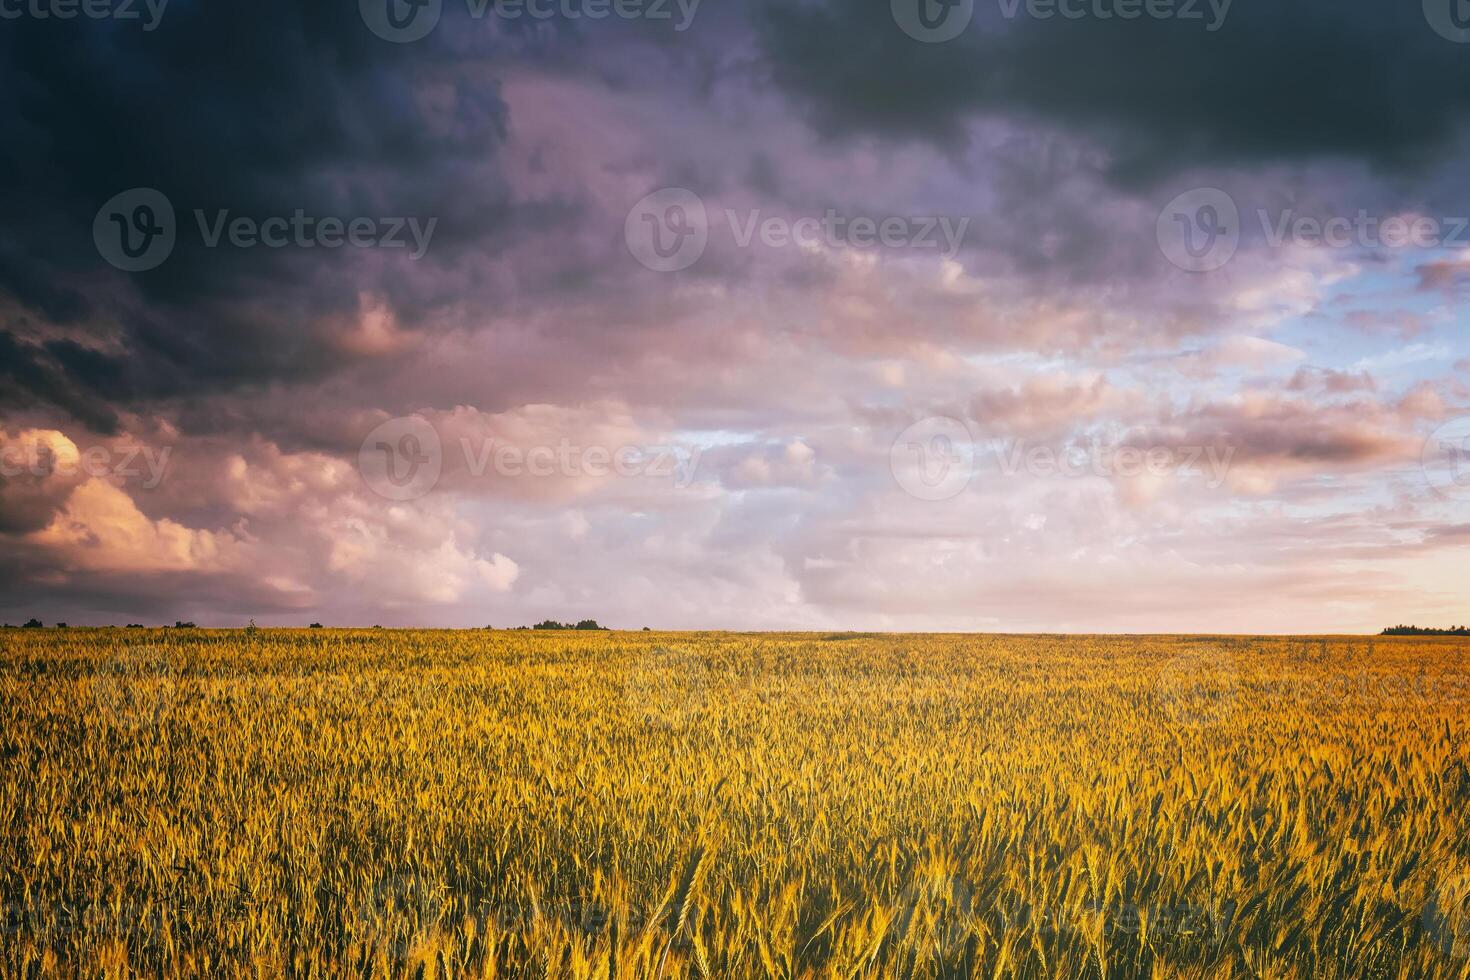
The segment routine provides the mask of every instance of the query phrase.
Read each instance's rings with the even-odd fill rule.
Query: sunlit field
[[[0,796],[5,976],[844,977],[1470,977],[1470,745],[1470,667],[1462,640],[769,635],[572,632],[114,630],[5,630],[1,666]]]

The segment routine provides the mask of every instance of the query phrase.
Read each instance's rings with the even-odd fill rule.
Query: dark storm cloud
[[[138,576],[118,574],[78,574],[70,576],[64,594],[34,582],[48,571],[44,562],[25,555],[18,565],[0,571],[0,621],[18,624],[38,614],[48,626],[60,621],[74,625],[123,625],[137,621],[150,625],[166,625],[179,619],[197,620],[204,626],[242,626],[253,614],[274,613],[282,624],[304,625],[306,621],[289,601],[241,577],[211,579],[188,573],[173,573],[141,580]],[[179,601],[179,595],[188,595],[188,601]]]
[[[361,354],[335,341],[369,294],[391,307],[397,328],[413,333],[452,304],[487,324],[503,294],[485,260],[540,240],[539,281],[516,280],[509,290],[523,309],[550,293],[593,295],[642,322],[644,295],[621,273],[622,249],[578,247],[574,238],[613,240],[617,223],[588,212],[584,187],[516,196],[498,169],[510,122],[498,75],[512,63],[564,77],[596,78],[607,91],[678,91],[728,113],[732,95],[712,95],[724,78],[737,90],[768,76],[831,136],[868,133],[958,147],[977,114],[1057,121],[1088,131],[1112,151],[1113,176],[1140,176],[1189,164],[1336,154],[1397,166],[1425,157],[1446,141],[1470,94],[1470,52],[1431,31],[1416,4],[1235,1],[1218,32],[1199,22],[1064,20],[1003,19],[998,0],[980,0],[975,23],[953,43],[921,45],[898,30],[888,0],[818,4],[707,4],[686,32],[661,22],[466,20],[460,3],[446,3],[444,21],[425,41],[391,45],[367,30],[354,3],[221,5],[174,0],[154,31],[126,22],[21,18],[0,31],[0,132],[0,294],[15,301],[0,318],[0,364],[9,404],[43,403],[104,433],[130,405],[146,400],[329,377]],[[1110,166],[1090,158],[1050,169],[1035,165],[1040,151],[1015,134],[992,174],[1006,219],[989,225],[1024,230],[1004,249],[1024,271],[1118,275],[1111,219],[1055,193],[1065,173]],[[432,216],[438,219],[431,248],[419,264],[388,250],[203,247],[194,209],[259,219],[302,211],[313,216]],[[128,275],[103,263],[91,238],[98,207],[119,191],[140,186],[163,190],[176,209],[179,241],[162,267]],[[746,187],[772,198],[799,194],[780,157],[757,147],[742,168]],[[649,146],[671,182],[695,185],[677,145]],[[716,251],[700,268],[703,275],[731,280],[741,269]],[[46,331],[67,327],[65,342]]]
[[[99,433],[110,434],[116,430],[117,418],[105,401],[90,391],[83,376],[90,372],[111,378],[118,366],[117,362],[97,355],[79,355],[72,344],[54,344],[62,354],[61,358],[47,352],[43,347],[21,341],[9,332],[0,331],[0,409],[23,411],[39,403],[55,407]],[[64,357],[74,357],[82,369],[74,375],[67,372]]]
[[[0,150],[0,287],[29,319],[101,336],[122,335],[107,355],[74,344],[35,346],[17,337],[19,312],[0,323],[0,366],[29,394],[101,428],[110,424],[87,398],[162,395],[251,381],[322,374],[341,356],[321,336],[324,319],[353,314],[364,290],[387,298],[405,325],[441,298],[425,293],[409,270],[406,250],[205,247],[193,210],[262,219],[273,216],[439,218],[426,262],[444,261],[491,238],[505,211],[505,189],[494,173],[495,154],[504,137],[505,109],[492,76],[466,81],[462,60],[432,38],[417,44],[389,45],[366,30],[354,3],[175,3],[151,32],[129,22],[21,18],[6,22],[0,37],[0,130],[7,134]],[[157,269],[125,275],[104,264],[92,239],[93,218],[107,199],[134,186],[158,188],[177,212],[178,243]]]
[[[1194,5],[1204,19],[1104,19],[1091,15],[1095,0],[1071,4],[1090,13],[1077,20],[1028,18],[1024,0],[1010,19],[1011,2],[976,0],[973,21],[961,36],[943,43],[920,43],[898,29],[888,0],[834,0],[804,4],[766,2],[757,19],[776,83],[808,104],[815,123],[832,136],[862,134],[923,139],[954,147],[962,144],[967,121],[980,114],[1032,116],[1066,124],[1101,138],[1116,153],[1115,177],[1147,180],[1187,166],[1340,157],[1361,160],[1385,169],[1408,168],[1432,157],[1450,141],[1470,100],[1470,47],[1449,42],[1431,29],[1419,2],[1385,3],[1374,0],[1235,0],[1217,31],[1206,30],[1214,16],[1205,0]]]

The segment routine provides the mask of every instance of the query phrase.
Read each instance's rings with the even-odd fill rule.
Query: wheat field
[[[0,739],[0,879],[6,906],[0,972],[7,977],[223,976],[228,977],[1162,977],[1401,978],[1470,976],[1470,752],[1466,738],[1470,664],[1455,639],[1144,638],[484,631],[72,630],[4,630],[0,680],[5,722]]]

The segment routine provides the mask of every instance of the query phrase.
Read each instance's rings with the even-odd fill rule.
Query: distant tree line
[[[600,631],[610,631],[610,629],[602,626],[594,619],[584,619],[573,624],[550,620],[546,620],[530,627],[522,626],[515,629],[522,630]],[[38,619],[32,618],[23,624],[22,628],[35,629],[44,628],[45,624]],[[197,629],[196,622],[179,620],[171,628],[180,629]],[[253,619],[245,629],[246,633],[255,633],[258,629]],[[126,629],[142,629],[147,628],[142,624],[128,623]],[[323,629],[323,623],[311,622],[309,629]],[[67,628],[67,623],[59,622],[54,625],[58,628]],[[10,629],[16,628],[6,622],[2,628]],[[485,630],[493,630],[493,626],[485,626]],[[383,629],[380,625],[372,629]],[[649,627],[642,627],[646,632]],[[165,624],[164,629],[170,628]]]
[[[24,623],[21,628],[30,629],[37,629],[44,628],[45,624],[37,618],[31,618]],[[190,621],[176,621],[173,628],[188,629],[197,628],[195,623]],[[142,629],[147,628],[142,624],[130,623],[124,628],[131,629]],[[68,628],[68,623],[59,621],[54,624],[55,628],[63,629]],[[14,628],[11,624],[5,623],[3,628],[9,629]],[[101,628],[117,628],[109,625]],[[170,628],[165,625],[165,629]]]
[[[1384,629],[1380,635],[1388,636],[1421,635],[1441,635],[1470,636],[1470,627],[1460,626],[1445,629],[1425,628],[1409,625],[1399,625]]]

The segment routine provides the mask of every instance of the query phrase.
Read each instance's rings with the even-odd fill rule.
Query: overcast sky
[[[591,617],[614,627],[1061,631],[1349,632],[1470,620],[1470,355],[1465,302],[1470,292],[1470,41],[1445,0],[1060,0],[827,0],[534,0],[488,7],[466,0],[134,4],[79,13],[54,0],[0,0],[0,615],[9,621],[479,626]]]

